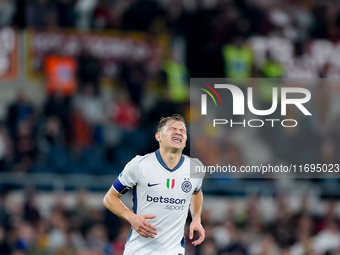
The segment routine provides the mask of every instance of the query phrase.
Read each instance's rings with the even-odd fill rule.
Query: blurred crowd
[[[157,144],[154,138],[158,121],[163,116],[170,115],[175,112],[183,112],[181,106],[168,100],[166,96],[157,98],[147,112],[142,113],[137,103],[133,102],[128,91],[124,88],[118,89],[111,95],[106,103],[95,91],[95,87],[90,84],[86,84],[77,93],[71,96],[67,96],[60,92],[56,92],[46,96],[46,101],[41,105],[36,105],[27,97],[23,91],[19,91],[14,101],[8,106],[6,118],[2,120],[0,132],[0,171],[11,171],[21,173],[34,172],[78,173],[101,174],[112,174],[119,173],[126,163],[137,154],[144,154],[157,149]]]
[[[188,85],[190,77],[211,77],[248,78],[252,77],[275,78],[283,77],[285,73],[284,66],[268,52],[261,65],[256,65],[252,50],[246,42],[247,38],[258,35],[268,37],[277,36],[288,39],[293,43],[295,55],[300,56],[311,38],[326,39],[336,43],[339,35],[340,10],[338,1],[267,1],[263,0],[251,1],[242,0],[238,1],[219,0],[213,1],[161,1],[151,0],[129,1],[86,0],[38,0],[34,1],[22,0],[13,1],[1,0],[0,5],[0,24],[14,26],[18,28],[52,29],[59,28],[93,29],[101,30],[108,29],[143,31],[149,34],[166,33],[171,36],[173,44],[171,57],[155,68],[133,60],[119,61],[115,88],[111,90],[102,89],[102,76],[104,65],[96,55],[84,49],[79,56],[66,56],[56,49],[45,56],[44,66],[46,98],[44,104],[34,104],[21,90],[7,110],[6,119],[2,120],[0,132],[0,170],[12,169],[19,172],[38,171],[105,173],[122,168],[127,161],[136,154],[146,153],[157,148],[153,135],[158,118],[177,112],[189,119]],[[331,93],[325,84],[319,84],[317,91],[317,114],[310,123],[303,123],[303,128],[285,129],[279,136],[277,130],[264,128],[263,137],[279,159],[298,163],[302,156],[295,151],[304,151],[307,155],[302,163],[320,157],[327,163],[335,162],[338,149],[335,141],[338,137],[336,128],[327,129],[325,123],[329,120]],[[267,108],[271,101],[269,93],[275,84],[260,84],[258,88],[261,104]],[[233,164],[242,165],[242,153],[235,143],[227,140],[226,151],[231,152]],[[185,50],[178,46],[178,38],[184,38]],[[318,75],[323,77],[328,65]],[[206,157],[210,153],[202,153],[202,161]],[[297,114],[292,110],[288,114],[292,117]],[[137,145],[136,138],[140,141]]]
[[[48,29],[67,28],[102,30],[108,29],[142,31],[150,34],[167,33],[174,37],[179,36],[184,37],[186,41],[186,52],[185,60],[191,77],[219,77],[235,75],[232,71],[223,69],[223,62],[228,66],[228,61],[232,61],[232,53],[235,47],[243,51],[243,62],[251,62],[247,56],[247,50],[244,44],[247,38],[254,36],[277,37],[289,39],[293,44],[293,57],[303,57],[311,39],[327,39],[336,44],[340,37],[340,12],[339,1],[291,0],[270,1],[266,0],[240,0],[236,1],[228,0],[142,0],[116,1],[104,0],[1,0],[0,5],[0,26],[11,25],[20,28]],[[283,75],[281,69],[269,54],[267,55],[268,62],[252,70],[247,64],[241,63],[247,72],[242,75],[249,77],[275,77]],[[328,70],[320,70],[321,77]],[[280,56],[281,60],[286,56]],[[280,46],[286,47],[285,43]],[[330,68],[325,65],[324,69]]]
[[[339,218],[337,211],[337,205],[332,201],[327,201],[323,209],[322,213],[313,211],[308,198],[304,196],[299,203],[299,207],[292,210],[285,195],[278,195],[270,204],[275,208],[270,212],[269,208],[264,206],[260,198],[252,196],[246,198],[246,202],[243,210],[236,210],[236,202],[231,204],[225,216],[223,222],[216,222],[210,217],[208,212],[203,218],[203,222],[206,232],[206,240],[199,248],[196,254],[205,255],[211,255],[215,254],[224,255],[238,254],[247,255],[314,255],[339,254],[340,245]]]
[[[206,206],[202,216],[202,223],[206,231],[206,239],[199,247],[192,246],[188,234],[190,218],[185,226],[186,250],[186,255],[315,255],[337,255],[340,251],[340,239],[338,205],[333,201],[319,201],[311,204],[309,197],[302,197],[299,206],[292,206],[288,197],[279,193],[276,197],[270,198],[251,196],[236,200],[224,201],[228,206],[223,214],[215,218],[214,210]],[[2,192],[0,198],[0,254],[6,255],[123,255],[124,245],[130,229],[129,224],[102,207],[91,206],[89,202],[89,192],[80,188],[76,193],[74,203],[66,205],[65,200],[65,194],[59,193],[50,194],[50,200],[48,206],[38,197],[33,188],[29,187],[25,191],[25,200],[8,201],[9,194]],[[218,199],[216,203],[220,203],[224,200]],[[211,203],[215,199],[210,199]]]
[[[72,208],[67,208],[65,204],[65,194],[55,194],[55,197],[52,208],[48,208],[47,215],[43,215],[43,204],[38,204],[36,194],[34,189],[31,187],[26,190],[23,203],[19,203],[9,202],[7,198],[7,192],[2,192],[0,199],[0,254],[5,255],[47,255],[51,254],[68,255],[107,255],[122,254],[126,238],[130,230],[130,226],[120,220],[110,212],[102,208],[95,208],[88,205],[87,195],[87,191],[83,190],[78,190],[77,195],[76,202]]]
[[[0,171],[11,171],[19,173],[34,172],[109,174],[118,174],[127,162],[137,154],[144,154],[157,149],[158,145],[154,138],[157,124],[160,118],[175,113],[190,117],[188,94],[179,84],[189,85],[188,77],[269,78],[282,78],[285,73],[283,65],[268,53],[260,65],[254,65],[253,53],[246,42],[250,36],[281,37],[291,40],[294,50],[294,56],[302,57],[310,39],[326,39],[337,43],[340,37],[340,1],[288,0],[277,1],[259,0],[216,0],[212,1],[194,0],[39,0],[0,0],[0,26],[13,26],[19,29],[33,28],[50,30],[65,28],[102,30],[111,29],[127,31],[141,31],[153,34],[167,33],[173,38],[184,38],[185,46],[181,57],[175,51],[170,63],[161,65],[152,72],[142,63],[131,61],[120,63],[114,89],[105,89],[101,83],[103,65],[96,56],[86,52],[76,57],[61,56],[58,52],[52,52],[46,57],[45,78],[46,96],[43,103],[36,103],[25,94],[24,90],[19,91],[6,110],[5,118],[0,121]],[[197,249],[191,246],[187,236],[187,253],[198,255],[269,255],[331,255],[340,254],[339,220],[334,203],[330,202],[324,213],[316,214],[308,208],[308,203],[302,203],[298,211],[289,211],[285,198],[277,197],[272,203],[277,207],[271,218],[264,218],[259,198],[248,198],[243,212],[229,210],[223,222],[217,222],[206,212],[203,216],[203,224],[206,230],[206,241]],[[79,191],[77,203],[73,208],[66,208],[62,196],[58,197],[53,207],[45,215],[37,204],[34,190],[27,190],[25,203],[14,206],[7,206],[6,193],[0,195],[0,254],[23,255],[74,255],[121,255],[130,227],[106,210],[92,208],[87,204],[84,191]],[[276,130],[264,128],[261,136],[277,159],[295,163],[338,163],[339,147],[339,118],[330,117],[333,92],[317,85],[316,113],[310,122],[303,122],[297,128]],[[219,140],[224,155],[215,152],[209,144],[214,142],[208,134],[194,143],[203,150],[201,160],[208,164],[220,156],[234,166],[246,165],[243,148],[232,140]],[[59,73],[62,79],[56,82],[53,68],[49,69],[48,61],[58,61],[70,68]],[[317,76],[324,77],[328,67],[327,63]],[[260,103],[268,108],[268,98],[264,95]],[[289,116],[300,120],[294,111],[288,111]],[[183,153],[189,154],[189,145]],[[265,88],[266,94],[271,86]],[[330,118],[333,124],[328,126]]]

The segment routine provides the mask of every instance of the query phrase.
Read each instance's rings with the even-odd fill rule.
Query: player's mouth
[[[182,139],[177,137],[173,137],[172,140],[173,141],[181,143],[182,141]]]

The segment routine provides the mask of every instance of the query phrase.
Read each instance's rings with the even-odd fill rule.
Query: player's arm
[[[150,237],[154,238],[154,235],[157,235],[157,229],[151,224],[146,221],[146,219],[152,219],[156,216],[146,215],[137,215],[127,208],[120,199],[122,195],[117,192],[112,186],[103,199],[103,203],[107,209],[108,209],[113,213],[122,218],[127,220],[136,231],[142,236],[147,238]]]
[[[192,244],[196,246],[197,245],[201,244],[204,240],[205,236],[205,231],[201,224],[201,217],[203,202],[203,194],[201,190],[200,189],[197,193],[193,193],[192,196],[190,208],[192,219],[192,221],[190,225],[190,231],[189,238],[193,240],[193,234],[196,230],[199,234],[199,239],[192,242]]]

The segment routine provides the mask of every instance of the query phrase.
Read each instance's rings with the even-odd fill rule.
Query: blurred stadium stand
[[[0,0],[0,255],[67,255],[121,255],[130,226],[103,208],[102,197],[127,162],[137,154],[144,154],[157,149],[154,133],[160,117],[178,113],[190,118],[188,95],[189,77],[268,78],[340,78],[340,2],[328,0],[148,0]],[[202,219],[206,232],[206,241],[198,248],[192,247],[187,237],[187,255],[241,254],[260,255],[340,255],[340,184],[338,178],[308,179],[283,179],[206,179],[203,188],[206,198]],[[249,164],[248,160],[263,157],[269,162],[294,162],[302,159],[306,162],[340,163],[339,117],[340,113],[339,87],[318,86],[317,94],[316,115],[311,123],[303,123],[303,130],[286,134],[274,141],[272,133],[254,134],[262,145],[255,148],[256,153],[251,156],[245,142],[250,135],[239,129],[225,146],[230,162],[236,165]],[[262,102],[266,104],[266,85],[262,89]],[[293,151],[286,150],[295,143],[297,149]],[[128,196],[123,198],[127,204],[131,200]],[[190,154],[188,145],[184,154]],[[308,137],[316,138],[311,144]]]

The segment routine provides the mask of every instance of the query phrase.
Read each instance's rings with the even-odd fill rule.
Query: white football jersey
[[[175,168],[171,169],[168,168],[161,157],[159,150],[144,156],[137,156],[130,161],[113,184],[113,188],[120,194],[124,194],[129,190],[133,191],[133,212],[140,215],[156,215],[155,219],[148,219],[146,220],[157,228],[157,234],[154,239],[142,237],[133,229],[131,229],[125,246],[124,255],[130,255],[134,254],[145,255],[157,254],[168,255],[177,255],[185,253],[184,227],[189,209],[192,193],[197,192],[201,189],[202,182],[202,178],[190,178],[190,164],[203,165],[199,160],[183,155]]]

